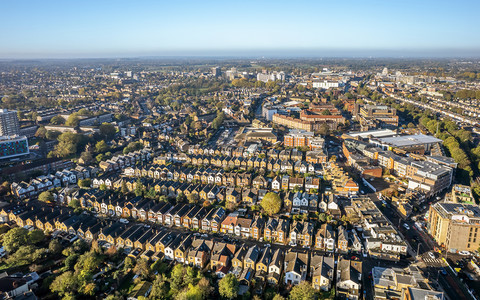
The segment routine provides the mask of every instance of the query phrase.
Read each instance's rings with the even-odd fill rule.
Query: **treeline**
[[[443,140],[443,144],[458,165],[459,171],[457,174],[457,179],[463,183],[470,184],[471,178],[478,173],[478,168],[473,164],[467,152],[471,152],[471,147],[470,143],[471,139],[471,134],[469,131],[462,129],[458,129],[456,123],[450,120],[437,120],[426,117],[422,117],[420,120],[420,124],[427,129],[430,133]],[[480,147],[478,147],[478,151],[480,151]]]
[[[480,90],[469,90],[463,89],[454,93],[450,91],[441,91],[441,92],[446,100],[449,101],[453,99],[463,99],[461,100],[468,99],[480,99]]]

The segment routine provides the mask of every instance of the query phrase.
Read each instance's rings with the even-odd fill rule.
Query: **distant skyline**
[[[232,1],[112,1],[108,0],[92,1],[41,1],[0,1],[0,18],[2,22],[0,33],[0,58],[88,58],[166,56],[190,56],[325,57],[480,57],[480,27],[477,23],[480,4],[479,0],[441,1],[425,0],[387,1]]]

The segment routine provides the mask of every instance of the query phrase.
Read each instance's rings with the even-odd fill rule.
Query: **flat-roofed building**
[[[427,227],[429,233],[435,240],[439,244],[443,246],[450,251],[474,251],[478,249],[480,245],[480,208],[478,205],[446,202],[440,202],[430,206]]]

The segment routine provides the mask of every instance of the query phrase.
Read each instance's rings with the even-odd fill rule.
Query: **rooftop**
[[[443,141],[432,136],[421,134],[417,134],[419,135],[409,135],[393,137],[389,137],[379,138],[379,139],[382,143],[389,144],[393,146],[401,147],[404,146],[411,146],[424,144],[428,144],[439,143]]]

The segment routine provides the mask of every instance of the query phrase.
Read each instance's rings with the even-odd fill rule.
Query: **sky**
[[[293,1],[245,0],[230,1],[188,0],[153,1],[91,0],[74,1],[66,0],[0,0],[0,58],[72,58],[170,56],[303,56],[313,57],[332,56],[340,57],[344,56],[441,57],[480,57],[480,26],[478,22],[479,0],[414,0],[315,1],[297,0]]]

